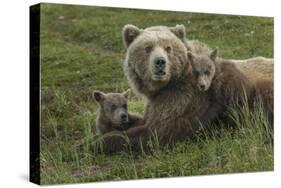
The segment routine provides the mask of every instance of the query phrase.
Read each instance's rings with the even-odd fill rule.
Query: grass
[[[122,69],[122,63],[125,53],[121,38],[121,30],[124,25],[130,23],[143,28],[154,25],[162,25],[173,26],[177,24],[184,24],[188,30],[187,35],[189,39],[197,39],[206,43],[212,47],[219,47],[223,58],[239,59],[257,56],[273,57],[273,18],[249,17],[191,13],[101,8],[99,7],[41,4],[41,85],[41,98],[42,102],[41,111],[41,184],[73,183],[84,182],[183,176],[211,174],[263,171],[273,170],[273,145],[269,138],[272,132],[265,129],[266,121],[263,117],[261,108],[257,107],[256,113],[249,113],[246,108],[241,110],[243,121],[237,121],[237,131],[222,130],[220,136],[211,134],[206,136],[199,135],[196,139],[178,143],[172,148],[159,147],[152,142],[152,153],[130,153],[123,152],[112,155],[95,154],[86,148],[80,150],[74,147],[83,141],[89,142],[95,138],[95,113],[98,105],[91,99],[91,93],[95,88],[104,91],[123,91],[129,87]],[[144,109],[143,99],[137,96],[132,96],[129,101],[129,110],[142,113]],[[237,110],[230,114],[237,119]]]

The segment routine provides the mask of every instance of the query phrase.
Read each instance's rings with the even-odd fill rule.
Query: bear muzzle
[[[166,71],[165,72],[166,66],[166,62],[165,58],[161,57],[158,57],[154,59],[153,66],[153,79],[156,80],[161,80],[165,79]]]

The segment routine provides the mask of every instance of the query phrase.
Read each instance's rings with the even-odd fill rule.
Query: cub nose
[[[127,116],[124,112],[122,115],[121,113],[121,117],[120,115],[122,121],[125,122],[123,121],[127,121]]]
[[[159,57],[155,59],[155,67],[159,69],[163,69],[166,63],[165,59],[163,57]]]
[[[204,90],[205,88],[205,84],[204,86],[203,84],[199,86],[201,90]]]

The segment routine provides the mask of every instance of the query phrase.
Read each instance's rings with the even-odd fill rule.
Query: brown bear
[[[259,56],[260,57],[257,57],[246,59],[241,60],[237,59],[226,59],[224,60],[230,61],[236,65],[236,67],[252,81],[254,81],[266,79],[273,80],[274,68],[273,59],[271,58],[267,58]],[[208,54],[211,49],[205,44],[199,41],[195,40],[186,40],[185,43],[187,47],[187,49],[193,53],[195,55]]]
[[[211,121],[214,117],[208,116],[205,120],[205,116],[209,106],[209,98],[207,93],[201,92],[197,89],[190,64],[187,58],[187,49],[183,41],[186,40],[184,27],[178,26],[170,28],[162,26],[152,27],[142,30],[132,25],[126,25],[123,30],[123,40],[127,51],[126,58],[124,62],[124,71],[131,87],[138,93],[145,97],[147,101],[144,114],[144,124],[112,136],[106,135],[103,138],[105,151],[117,151],[123,148],[126,141],[122,137],[127,136],[132,146],[139,146],[141,141],[146,141],[149,136],[153,135],[157,135],[160,144],[172,144],[177,141],[182,140],[192,135],[201,127],[198,125],[206,120]]]
[[[273,125],[273,101],[274,89],[273,85],[274,79],[274,60],[271,58],[267,58],[259,56],[252,58],[240,60],[236,59],[224,59],[223,61],[227,62],[233,65],[228,67],[235,66],[233,73],[241,75],[241,73],[253,84],[252,87],[253,88],[250,99],[254,99],[251,101],[251,106],[253,106],[253,102],[255,102],[257,98],[260,98],[262,101],[266,111],[269,115],[269,119],[270,125]],[[192,52],[192,54],[200,56],[204,54],[206,55],[209,53],[210,49],[206,44],[196,40],[183,40],[188,50]],[[234,88],[229,89],[234,91]]]
[[[237,69],[243,73],[254,86],[253,92],[251,95],[251,100],[249,100],[251,106],[253,107],[255,101],[256,103],[257,99],[260,99],[262,103],[269,120],[269,124],[273,127],[274,106],[273,107],[274,101],[274,61],[272,58],[258,57],[253,57],[255,58],[251,58],[242,60],[227,60],[235,64]]]
[[[252,81],[262,80],[264,79],[273,80],[274,68],[273,59],[271,58],[267,58],[259,56],[260,57],[257,57],[246,59],[241,60],[237,59],[226,59],[231,62],[237,65],[235,66],[244,74],[245,74],[248,79]],[[195,55],[207,54],[212,50],[206,44],[200,41],[196,40],[192,40],[182,39],[188,51],[190,51]],[[174,28],[177,28],[178,32],[179,33],[183,32],[184,28],[185,29],[183,25],[178,25]]]
[[[247,59],[238,60],[240,59],[224,59],[231,62],[235,64],[238,69],[244,74],[245,74],[248,79],[252,81],[262,80],[264,79],[273,80],[274,70],[274,66],[273,62],[274,62],[272,58],[267,58],[259,56],[260,57],[256,57]],[[189,41],[185,41],[187,47],[189,51],[193,51],[191,52],[196,55],[207,54],[211,49],[205,44],[201,42],[196,40]]]
[[[212,97],[216,98],[218,103],[221,102],[227,105],[233,100],[237,101],[241,101],[245,96],[250,97],[253,89],[253,84],[236,66],[233,62],[219,58],[218,55],[218,49],[214,49],[210,54],[203,54],[195,56],[192,52],[188,52],[188,58],[192,65],[193,74],[197,82],[197,86],[200,91],[206,91],[210,88]]]
[[[234,63],[226,60],[224,60],[218,57],[218,49],[216,49],[211,52],[207,54],[194,55],[192,52],[188,51],[188,58],[192,65],[193,74],[196,81],[197,88],[202,92],[207,92],[209,96],[210,107],[207,114],[218,114],[222,112],[227,112],[230,106],[234,104],[237,106],[242,105],[245,100],[245,97],[250,98],[253,90],[253,85],[245,75],[238,69]],[[223,120],[225,125],[231,125],[232,128],[234,124],[232,120],[226,114],[219,117],[220,121]]]
[[[103,134],[116,130],[122,131],[132,127],[136,125],[140,124],[143,118],[140,115],[131,113],[128,112],[128,108],[127,99],[129,95],[130,91],[131,90],[128,90],[122,93],[108,93],[106,94],[100,91],[94,91],[93,94],[94,99],[98,102],[100,108],[99,108],[96,120],[96,130],[98,134]]]
[[[255,80],[251,79],[251,80],[237,68],[237,64],[232,61],[222,59],[218,57],[218,49],[214,49],[209,55],[203,54],[195,56],[192,52],[188,52],[188,57],[192,65],[193,73],[197,81],[197,85],[198,89],[204,92],[208,91],[210,98],[211,103],[213,103],[213,107],[209,109],[210,113],[215,113],[219,111],[226,111],[229,105],[234,104],[242,104],[246,97],[248,102],[251,107],[253,107],[253,104],[257,98],[260,98],[268,115],[270,124],[274,123],[273,122],[273,80],[267,78]],[[250,64],[252,60],[252,62],[259,63],[259,57],[254,59],[249,59],[248,61]],[[263,58],[260,62],[265,62]]]
[[[141,142],[145,142],[150,136],[157,135],[160,144],[172,144],[177,141],[185,139],[193,135],[201,126],[217,117],[219,113],[208,114],[208,109],[212,107],[208,93],[199,91],[197,88],[196,80],[192,73],[192,68],[187,56],[187,49],[195,49],[199,54],[204,52],[200,46],[195,48],[191,42],[186,39],[184,26],[169,27],[161,26],[150,27],[142,30],[133,25],[126,25],[123,29],[123,38],[124,44],[127,49],[126,58],[124,62],[124,71],[133,90],[146,98],[146,105],[144,115],[144,124],[129,129],[124,132],[119,132],[113,135],[106,135],[101,139],[104,143],[104,151],[117,151],[123,149],[129,139],[131,146],[138,147]],[[125,141],[124,136],[128,137]]]

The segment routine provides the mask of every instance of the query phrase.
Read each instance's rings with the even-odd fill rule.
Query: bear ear
[[[128,48],[135,38],[139,35],[141,30],[137,27],[133,25],[129,24],[124,26],[122,32],[123,42],[126,48]]]
[[[188,59],[191,63],[193,65],[195,57],[195,55],[190,51],[188,51],[187,54]]]
[[[121,94],[123,95],[123,96],[128,99],[131,93],[131,89],[129,89]]]
[[[105,94],[103,92],[96,90],[95,90],[92,95],[95,100],[100,103],[101,102],[105,99]]]
[[[175,34],[179,39],[184,40],[186,39],[186,33],[185,26],[183,25],[176,25],[175,27],[171,27],[169,28],[171,32]]]
[[[216,60],[218,56],[218,52],[219,54],[218,49],[219,48],[216,48],[212,51],[211,52],[209,56],[211,60],[216,61]]]

